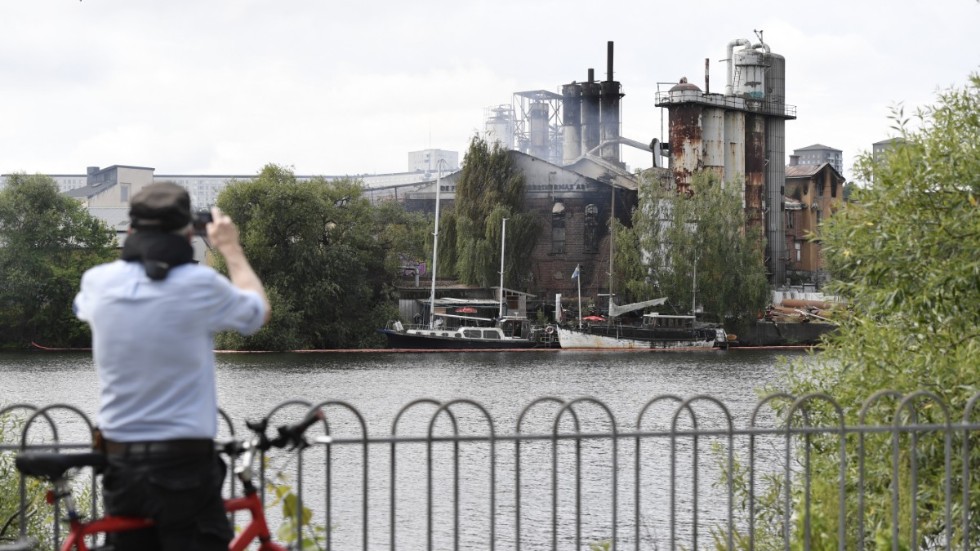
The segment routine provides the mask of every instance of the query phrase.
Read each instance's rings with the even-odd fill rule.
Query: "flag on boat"
[[[577,265],[571,277],[571,279],[578,279],[580,276],[580,265]]]

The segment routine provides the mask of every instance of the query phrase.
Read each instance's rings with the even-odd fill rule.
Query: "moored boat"
[[[640,325],[610,324],[589,324],[580,328],[558,327],[558,337],[562,349],[620,349],[624,350],[641,349],[664,350],[709,350],[727,347],[728,341],[727,335],[723,329],[716,327],[695,327],[695,316],[671,315],[662,315],[657,313],[643,315],[643,321]]]
[[[553,326],[541,327],[532,327],[528,319],[514,316],[504,316],[491,326],[464,325],[456,328],[448,328],[438,325],[431,327],[427,325],[413,325],[406,327],[399,321],[390,322],[385,328],[377,330],[386,336],[389,348],[406,349],[480,349],[489,350],[543,348],[558,348],[558,339]]]

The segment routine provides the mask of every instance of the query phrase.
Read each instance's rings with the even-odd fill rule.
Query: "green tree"
[[[916,112],[914,130],[900,108],[893,113],[894,129],[903,140],[876,163],[868,153],[861,156],[855,169],[865,186],[854,188],[854,199],[821,226],[821,239],[828,266],[835,279],[829,289],[847,299],[850,307],[837,332],[826,341],[823,351],[809,360],[790,363],[786,376],[788,389],[797,396],[816,391],[830,394],[844,409],[846,423],[856,425],[865,400],[877,391],[889,389],[906,396],[921,389],[932,393],[949,407],[950,420],[936,401],[920,399],[915,410],[917,424],[940,424],[961,421],[969,399],[978,393],[980,341],[980,257],[976,254],[980,236],[980,146],[980,76],[973,75],[965,88],[940,91],[936,104]],[[918,435],[916,470],[918,495],[911,495],[911,440],[903,438],[898,477],[892,475],[892,445],[889,437],[869,438],[866,443],[865,540],[891,550],[892,490],[899,490],[900,549],[919,549],[943,541],[945,463],[943,434]],[[960,502],[963,490],[962,434],[953,435],[950,479],[954,505],[952,548],[980,548],[980,515],[973,514],[970,521],[971,541],[964,546]],[[832,442],[817,442],[829,450],[813,456],[811,479],[815,496],[834,496],[840,464]],[[827,547],[836,549],[836,499],[814,500],[813,520],[827,536]],[[969,459],[972,469],[970,509],[980,511],[980,479],[975,466],[980,464],[980,448],[974,445]],[[867,423],[892,425],[897,401],[889,397],[873,409]],[[848,489],[855,486],[859,456],[853,438],[847,448]],[[818,409],[811,410],[811,424],[836,425],[834,413]],[[846,505],[849,520],[857,517],[857,492],[848,492]],[[918,541],[909,541],[912,500],[916,502]],[[856,549],[856,523],[849,522],[845,548]],[[802,501],[798,495],[793,507],[801,511]]]
[[[755,314],[766,304],[768,293],[763,256],[762,233],[756,228],[746,228],[746,219],[737,185],[723,186],[713,172],[702,172],[695,175],[691,195],[679,194],[649,172],[641,175],[639,206],[633,214],[633,229],[617,228],[616,270],[620,288],[625,290],[629,302],[665,296],[677,311],[689,311],[694,297],[707,313],[715,315],[719,322],[728,319],[755,319]]]
[[[25,478],[25,507],[21,509],[20,475],[15,466],[16,452],[0,452],[0,546],[20,539],[20,528],[23,523],[28,538],[36,540],[39,549],[52,549],[54,544],[52,531],[53,509],[46,501],[47,484],[35,478]],[[24,419],[17,413],[25,413],[12,408],[0,414],[0,443],[12,450],[19,446]],[[7,404],[0,403],[0,410]],[[79,500],[80,505],[84,506],[84,500]]]
[[[253,267],[264,283],[273,310],[272,321],[253,337],[222,334],[217,343],[222,347],[272,350],[358,347],[381,344],[376,328],[395,315],[391,291],[397,265],[396,253],[410,241],[409,231],[387,231],[401,223],[408,224],[410,217],[392,205],[375,207],[364,197],[359,183],[351,180],[328,181],[320,178],[299,182],[290,169],[268,164],[255,179],[231,183],[219,197],[218,204],[239,225],[242,243]],[[223,270],[223,261],[218,257],[214,265]]]
[[[505,265],[505,285],[517,287],[522,275],[529,271],[531,253],[535,245],[538,231],[536,215],[524,211],[525,176],[514,166],[508,153],[497,144],[491,146],[483,139],[474,136],[465,157],[461,176],[456,186],[455,211],[450,215],[446,234],[455,234],[455,242],[447,245],[454,248],[446,253],[446,259],[454,259],[455,275],[465,283],[482,286],[498,285],[502,219],[507,218]],[[440,254],[447,242],[440,237]]]
[[[90,336],[87,326],[76,319],[72,312],[72,301],[78,290],[82,273],[94,265],[108,261],[115,257],[115,238],[109,226],[92,216],[76,199],[60,194],[52,178],[41,175],[14,174],[7,178],[7,185],[0,193],[0,326],[3,346],[22,347],[33,341],[52,346],[88,346]]]

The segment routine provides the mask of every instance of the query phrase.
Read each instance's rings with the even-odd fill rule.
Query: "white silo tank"
[[[489,109],[489,113],[485,125],[486,141],[491,145],[498,143],[505,149],[514,149],[515,122],[514,111],[510,105],[499,105]]]
[[[745,48],[734,53],[735,76],[734,81],[735,95],[755,100],[761,100],[765,98],[765,71],[767,64],[764,52],[754,49]]]

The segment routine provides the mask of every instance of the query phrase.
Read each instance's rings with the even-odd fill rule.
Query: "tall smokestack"
[[[607,41],[607,81],[613,81],[614,79],[613,63],[614,55],[614,41]]]
[[[600,90],[601,95],[600,108],[600,141],[601,145],[600,156],[605,160],[615,164],[620,162],[619,130],[620,122],[620,98],[623,96],[620,83],[614,80],[613,47],[613,41],[608,41],[607,46],[607,80],[601,83]]]
[[[582,87],[581,114],[580,120],[581,126],[581,146],[580,150],[583,155],[590,152],[600,144],[600,99],[601,93],[600,84],[595,81],[595,72],[593,68],[588,68],[588,80]]]
[[[709,76],[710,58],[705,58],[705,94],[710,93]]]

